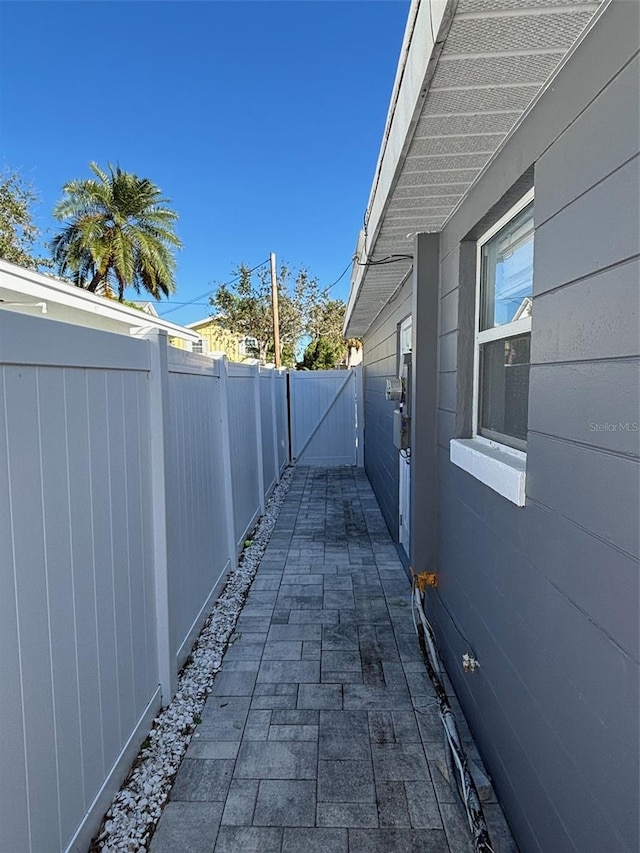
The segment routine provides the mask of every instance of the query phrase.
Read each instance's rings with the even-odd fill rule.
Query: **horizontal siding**
[[[637,141],[640,125],[640,103],[638,99],[638,81],[640,77],[640,60],[636,56],[611,82],[606,91],[606,98],[596,98],[568,128],[555,141],[550,156],[563,161],[563,179],[558,181],[550,170],[540,169],[536,175],[536,218],[539,223],[545,222],[577,198],[610,175],[622,165],[637,155]],[[584,140],[590,140],[586,146]]]
[[[536,364],[633,357],[637,356],[640,321],[640,299],[638,289],[640,278],[640,261],[636,259],[627,263],[619,264],[612,269],[592,275],[574,284],[536,297],[536,334],[533,358]],[[572,318],[571,325],[564,321],[569,312]]]
[[[633,426],[640,419],[637,8],[615,3],[562,72],[550,95],[543,96],[441,234],[438,443],[439,447],[439,590],[429,598],[446,663],[523,852],[606,850],[630,853],[638,849],[637,698],[639,628],[638,506],[640,435]],[[495,213],[492,209],[534,165],[536,230],[526,501],[524,509],[516,507],[449,462],[449,439],[469,434],[474,288],[473,244],[464,244]],[[465,634],[482,664],[474,678],[463,676],[460,656],[469,649],[461,639]],[[628,428],[598,429],[597,424],[629,424]],[[472,246],[464,264],[461,247]]]
[[[365,416],[365,469],[379,503],[384,518],[394,541],[398,541],[399,507],[399,470],[398,451],[393,445],[393,419],[394,403],[385,399],[386,380],[397,376],[398,366],[398,325],[411,314],[412,281],[411,277],[404,285],[392,303],[383,310],[364,338],[363,356]]]
[[[640,196],[640,170],[638,157],[625,164],[541,225],[537,226],[537,211],[534,203],[534,215],[536,222],[534,264],[534,296],[579,280],[638,256],[640,249],[640,236],[638,230],[638,200]],[[555,173],[559,162],[552,149],[537,165],[536,175],[550,170]]]
[[[441,501],[439,594],[434,603],[440,628],[448,638],[442,645],[450,671],[459,673],[461,655],[469,650],[438,603],[443,599],[459,630],[469,639],[482,667],[479,679],[460,679],[457,687],[482,751],[497,754],[514,788],[507,804],[521,813],[544,815],[544,824],[533,828],[539,850],[574,850],[560,825],[568,818],[554,814],[562,802],[574,812],[579,838],[575,850],[624,849],[607,821],[621,821],[634,808],[635,784],[633,761],[623,759],[634,736],[637,681],[636,663],[630,655],[621,655],[619,644],[559,587],[556,572],[560,548],[566,588],[567,574],[582,587],[587,576],[582,558],[592,548],[611,570],[611,575],[627,581],[617,588],[631,598],[621,609],[637,619],[637,581],[630,561],[583,530],[574,528],[570,551],[555,541],[543,549],[543,559],[536,558],[540,533],[549,539],[551,531],[567,536],[542,508],[534,508],[535,524],[467,474],[449,463],[446,451],[441,451],[440,475]],[[601,563],[591,575],[603,586]],[[619,639],[624,639],[616,629],[615,603],[610,622]],[[603,762],[603,741],[609,758]]]
[[[587,446],[586,450],[603,450],[625,456],[637,455],[640,425],[640,363],[636,358],[625,361],[614,360],[538,365],[532,365],[530,379],[530,396],[536,402],[529,419],[529,430],[543,437],[554,436],[568,442]]]

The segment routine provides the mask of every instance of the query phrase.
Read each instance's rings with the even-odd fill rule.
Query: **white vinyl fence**
[[[102,815],[129,769],[154,715],[174,694],[177,674],[231,565],[288,460],[285,374],[217,361],[171,349],[163,332],[141,340],[0,310],[0,852],[85,851]]]

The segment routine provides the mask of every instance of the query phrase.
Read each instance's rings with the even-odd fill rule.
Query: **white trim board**
[[[526,453],[478,436],[471,439],[451,439],[450,444],[450,461],[519,507],[525,506],[526,494]]]

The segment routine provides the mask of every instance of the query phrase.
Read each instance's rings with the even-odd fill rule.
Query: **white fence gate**
[[[301,465],[318,466],[362,466],[362,388],[361,367],[349,370],[307,371],[293,371],[289,372],[290,392],[291,449],[292,461]]]

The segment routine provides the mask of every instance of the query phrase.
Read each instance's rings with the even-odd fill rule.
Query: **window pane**
[[[481,346],[481,363],[480,434],[520,446],[526,441],[528,422],[528,400],[530,357],[530,333],[488,343]]]
[[[527,317],[531,316],[533,268],[533,203],[513,219],[482,247],[481,316],[481,330],[485,330]]]

